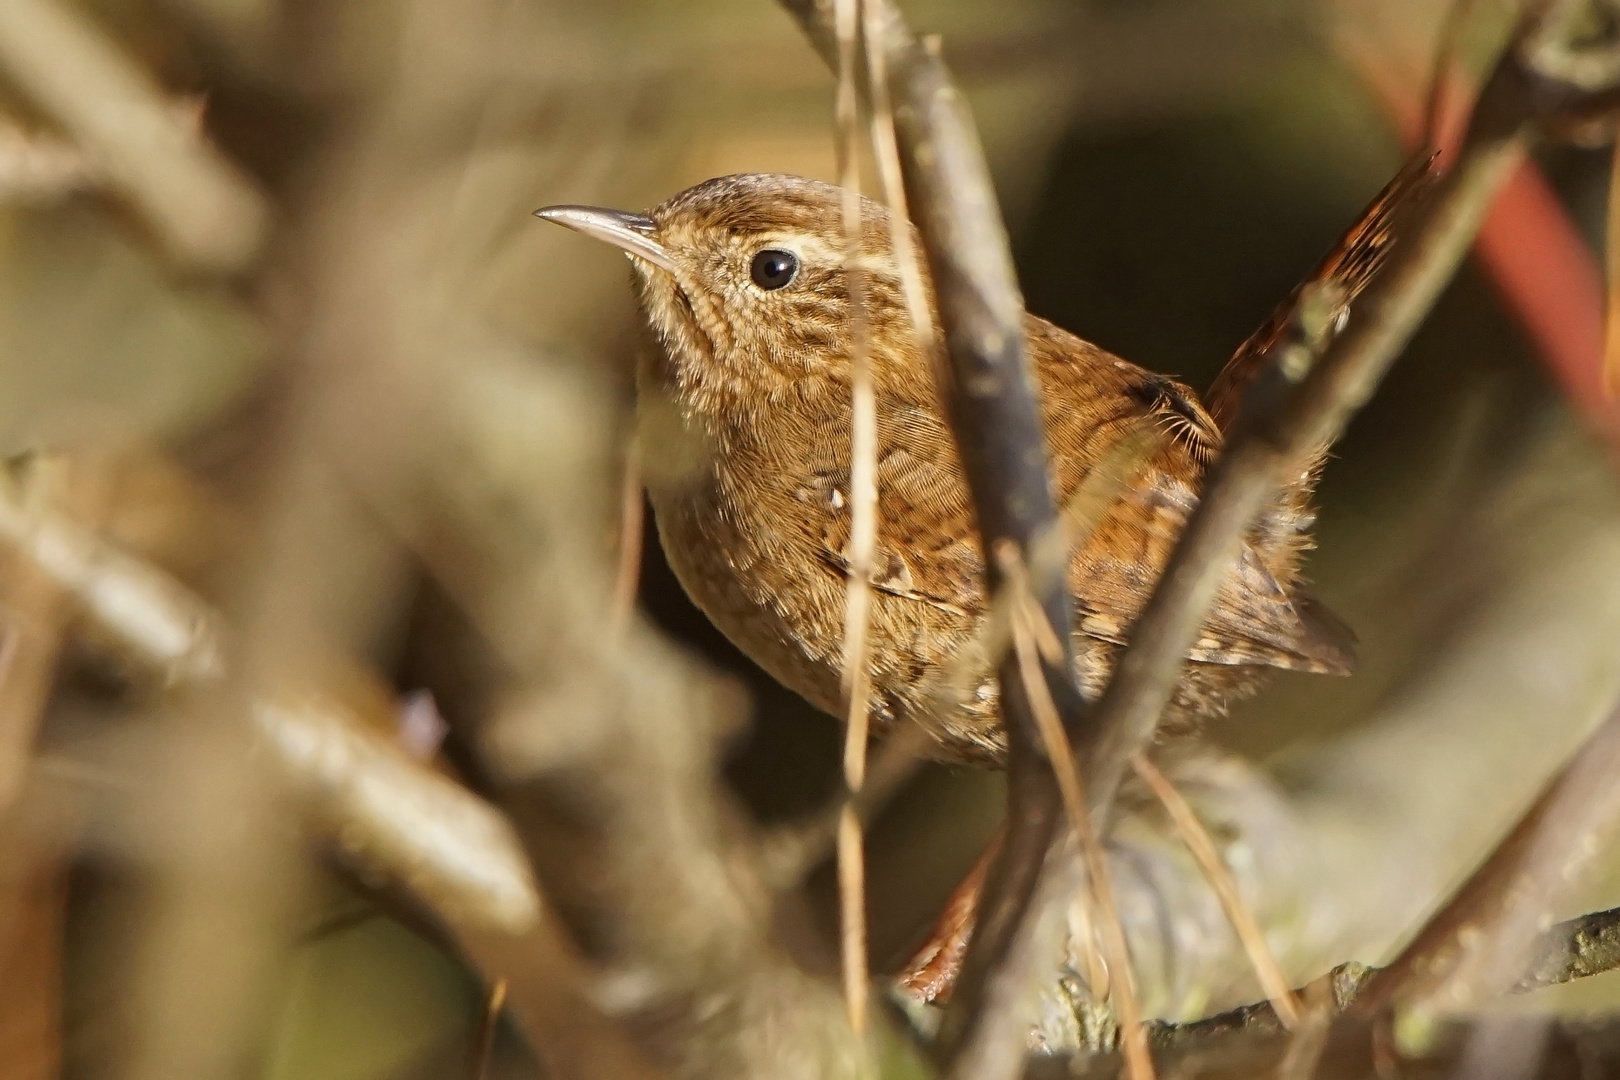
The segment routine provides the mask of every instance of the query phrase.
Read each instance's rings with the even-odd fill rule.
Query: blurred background
[[[833,180],[832,79],[785,14],[767,0],[363,0],[0,0],[0,445],[11,460],[0,532],[0,830],[0,1076],[392,1077],[545,1075],[530,1029],[498,1020],[486,1061],[479,1050],[494,972],[416,888],[396,889],[351,811],[282,790],[344,792],[347,781],[267,749],[250,716],[262,687],[319,684],[372,732],[505,810],[603,1010],[662,962],[635,856],[634,796],[641,768],[718,805],[717,851],[771,837],[822,809],[838,790],[841,729],[754,669],[685,599],[645,521],[632,646],[609,638],[635,351],[645,348],[622,257],[529,217],[552,202],[642,208],[723,172],[778,170]],[[1312,580],[1362,639],[1362,673],[1343,681],[1287,675],[1220,724],[1187,777],[1293,978],[1387,955],[1504,830],[1620,691],[1620,506],[1611,405],[1594,397],[1608,149],[1548,146],[1500,205],[1489,237],[1341,445],[1325,476]],[[991,159],[1029,309],[1121,355],[1202,388],[1398,168],[1420,106],[1443,7],[1439,0],[906,0],[911,25],[940,36]],[[998,822],[1000,775],[927,765],[874,822],[867,851],[873,966],[896,970]],[[1217,915],[1129,913],[1155,1013],[1183,1018],[1259,996]],[[112,615],[109,596],[146,568],[205,602],[222,627],[228,673],[197,689]],[[835,972],[836,898],[830,863],[820,857],[799,891],[748,907],[814,982]],[[1116,848],[1162,900],[1173,841],[1146,809],[1123,824]],[[1480,71],[1508,13],[1482,2],[1459,51],[1458,95]],[[39,521],[66,523],[137,560],[130,568],[98,549],[61,571]],[[1561,1010],[1615,1009],[1620,980],[1599,977],[1568,989]],[[1620,903],[1620,859],[1571,903],[1569,914]],[[683,717],[716,718],[686,762]]]

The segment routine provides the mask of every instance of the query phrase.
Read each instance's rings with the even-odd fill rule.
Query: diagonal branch
[[[1618,706],[1576,753],[1567,767],[1551,782],[1506,838],[1395,960],[1377,974],[1358,1000],[1357,1011],[1367,1016],[1391,1004],[1409,1004],[1426,1013],[1467,1012],[1511,987],[1522,971],[1540,971],[1546,964],[1535,960],[1538,931],[1602,849],[1601,838],[1610,834],[1620,813],[1620,788],[1612,780],[1620,766],[1620,710]]]
[[[1469,135],[1452,170],[1442,179],[1413,235],[1352,314],[1350,328],[1315,361],[1327,317],[1337,306],[1323,288],[1302,292],[1290,338],[1272,351],[1270,367],[1251,388],[1227,448],[1213,468],[1200,501],[1154,593],[1142,613],[1097,712],[1098,742],[1084,748],[1100,816],[1104,818],[1133,752],[1150,738],[1208,609],[1250,523],[1285,480],[1284,470],[1315,447],[1333,442],[1406,345],[1460,264],[1495,194],[1523,154],[1529,126],[1535,116],[1517,51],[1504,56],[1481,98]]]

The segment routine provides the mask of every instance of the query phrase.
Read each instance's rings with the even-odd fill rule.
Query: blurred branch
[[[1425,1015],[1466,1012],[1508,989],[1523,971],[1539,971],[1546,962],[1529,960],[1540,927],[1602,849],[1601,840],[1620,815],[1620,786],[1612,781],[1620,769],[1620,708],[1619,704],[1495,850],[1394,961],[1376,975],[1358,999],[1357,1012],[1369,1016],[1389,1006],[1410,1007]]]
[[[503,815],[450,779],[412,759],[397,741],[379,733],[333,695],[306,689],[259,698],[249,707],[261,738],[286,778],[301,795],[312,826],[367,875],[397,882],[444,926],[491,981],[504,977],[510,983],[509,1007],[537,1051],[570,1076],[607,1078],[656,1073],[584,999],[585,968],[553,917],[545,911],[521,846]],[[16,462],[0,478],[0,539],[27,558],[69,598],[121,654],[161,675],[168,685],[210,682],[223,675],[218,616],[175,580],[58,517],[44,500],[30,498]]]
[[[90,163],[133,203],[168,249],[182,261],[210,270],[228,272],[242,269],[256,254],[267,226],[267,208],[247,179],[202,137],[196,126],[178,115],[149,77],[78,11],[55,0],[8,0],[0,6],[0,72],[69,135]]]
[[[7,122],[0,116],[0,203],[55,198],[74,191],[90,187],[98,178],[96,171],[78,148],[65,140],[43,133],[26,131],[20,124]]]
[[[1599,974],[1620,968],[1620,908],[1613,908],[1562,922],[1543,932],[1530,950],[1533,959],[1528,966],[1529,973],[1512,986],[1515,992],[1525,992]]]
[[[330,696],[305,692],[258,700],[251,706],[256,727],[298,789],[321,833],[336,840],[346,856],[405,885],[451,926],[482,926],[520,936],[540,917],[541,899],[521,848],[504,816],[461,786],[412,760],[396,743],[368,727]]]
[[[1149,1040],[1168,1066],[1199,1063],[1210,1069],[1225,1056],[1237,1057],[1257,1068],[1275,1064],[1291,1043],[1291,1035],[1268,1002],[1262,1000],[1189,1023],[1150,1023]],[[1529,973],[1513,987],[1519,993],[1620,969],[1620,909],[1609,909],[1559,923],[1541,934],[1530,953]],[[1365,1061],[1375,1053],[1369,1028],[1358,1017],[1364,1014],[1374,983],[1392,969],[1372,969],[1354,962],[1343,964],[1312,984],[1331,988],[1330,1014],[1336,1021],[1330,1037],[1337,1052],[1352,1051]],[[1114,1076],[1120,1065],[1112,1053],[1092,1060],[1078,1076]],[[1457,1023],[1468,1018],[1455,1016],[1449,1026],[1439,1029],[1430,1051],[1442,1048],[1455,1035]],[[1351,1058],[1334,1056],[1330,1074],[1338,1076],[1357,1075]],[[1309,998],[1309,986],[1298,993]],[[1047,1075],[1038,1069],[1031,1075]]]
[[[224,674],[224,636],[218,614],[167,575],[104,541],[29,495],[30,473],[38,459],[23,456],[0,467],[0,539],[34,562],[138,668],[153,673],[164,685],[218,680]]]
[[[39,727],[54,681],[58,654],[65,637],[67,611],[61,589],[29,559],[9,551],[0,557],[0,594],[4,599],[4,618],[0,622],[0,810],[9,807],[27,775]],[[61,461],[46,462],[34,487],[35,504],[83,499],[83,493],[73,491],[71,468]]]

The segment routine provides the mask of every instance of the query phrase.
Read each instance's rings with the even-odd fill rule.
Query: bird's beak
[[[534,212],[535,216],[605,242],[668,272],[674,273],[674,267],[666,251],[652,236],[656,224],[649,217],[602,208],[576,205],[558,205],[543,208]]]

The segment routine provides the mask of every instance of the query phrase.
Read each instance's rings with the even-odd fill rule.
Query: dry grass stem
[[[944,385],[945,402],[974,504],[984,552],[1006,539],[1025,551],[1055,520],[1038,409],[1026,354],[1022,301],[994,188],[967,105],[954,85],[937,49],[915,37],[890,0],[865,0],[873,7],[868,24],[892,77],[894,109],[906,186],[934,285],[951,377]],[[940,1035],[949,1073],[987,1080],[1010,1075],[1020,1066],[1012,1048],[1024,1042],[1029,997],[1021,991],[1039,954],[1054,946],[1058,928],[1053,919],[1041,924],[1054,941],[1018,940],[1062,815],[1061,799],[1015,662],[1009,658],[999,668],[1002,716],[1009,737],[1007,842],[987,879],[976,929]],[[837,64],[839,41],[826,4],[817,0],[783,0],[827,62]],[[1068,589],[1056,584],[1040,596],[1049,622],[1067,636],[1073,616]],[[1071,682],[1062,691],[1066,722],[1079,728],[1084,701]],[[1064,637],[1065,661],[1053,669],[1067,684],[1072,670]],[[987,558],[990,592],[1000,585],[996,562]]]
[[[841,918],[841,961],[845,979],[845,995],[851,1026],[858,1033],[865,1032],[869,1005],[869,970],[866,938],[864,849],[861,823],[853,807],[846,804],[840,816],[837,847],[839,899]]]
[[[871,104],[871,139],[886,204],[890,212],[891,240],[907,312],[922,353],[938,362],[935,328],[928,287],[914,243],[905,190],[904,176],[895,128],[887,59],[882,37],[881,11],[876,3],[862,4],[864,38]],[[947,374],[941,369],[935,373],[942,378]]]
[[[1298,1026],[1301,1014],[1293,989],[1282,972],[1252,911],[1239,892],[1237,885],[1208,832],[1184,797],[1145,754],[1139,751],[1132,756],[1132,769],[1153,791],[1220,901],[1222,909],[1242,943],[1264,992],[1284,1025],[1292,1030]]]
[[[1303,992],[1304,1003],[1295,1020],[1285,1022],[1292,1033],[1287,1049],[1276,1071],[1277,1080],[1308,1080],[1316,1074],[1321,1061],[1337,1006],[1332,973],[1310,982]],[[1275,1010],[1279,998],[1273,994],[1270,999]],[[1294,996],[1290,987],[1286,992],[1291,1003]]]
[[[838,45],[837,96],[835,114],[839,178],[843,191],[844,265],[851,330],[852,427],[850,501],[852,516],[842,658],[843,686],[847,711],[843,761],[845,784],[851,793],[859,793],[865,780],[871,686],[868,661],[871,585],[878,512],[876,481],[877,429],[876,403],[866,322],[864,284],[859,266],[863,227],[859,177],[858,77],[861,0],[838,0],[836,10]],[[841,815],[838,836],[843,971],[851,1025],[858,1032],[865,1031],[869,983],[860,824],[852,808]]]
[[[1016,599],[1012,621],[1015,655],[1045,747],[1055,771],[1069,822],[1086,862],[1090,905],[1107,962],[1106,980],[1119,1020],[1121,1045],[1131,1080],[1152,1080],[1156,1072],[1147,1045],[1143,1014],[1124,931],[1120,919],[1102,840],[1093,827],[1073,752],[1041,667],[1042,653],[1047,663],[1061,662],[1064,654],[1054,632],[1028,590],[1027,575],[1015,548],[1005,542],[997,548],[1007,589]],[[1093,989],[1104,985],[1104,977],[1095,972],[1090,976]]]
[[[1619,0],[1530,0],[1453,156],[1458,76],[1498,13],[1473,0],[1375,0],[1389,34],[1365,47],[1390,72],[1438,31],[1424,120],[1452,166],[1422,214],[1364,218],[1400,241],[1365,296],[1308,286],[1239,355],[1257,360],[1237,393],[1204,396],[1226,452],[1143,487],[1164,430],[1126,416],[1198,409],[1126,365],[1116,413],[1088,413],[1079,490],[1056,506],[1040,394],[1000,199],[1024,218],[1035,306],[1108,305],[1110,327],[1076,307],[1071,328],[1108,344],[1127,323],[1207,349],[1209,314],[1236,310],[1265,269],[1247,255],[1210,289],[1155,275],[1203,268],[1196,234],[1151,182],[1122,195],[1095,167],[1096,146],[1125,144],[1226,207],[1217,225],[1242,228],[1256,193],[1291,229],[1260,239],[1290,253],[1378,151],[1287,77],[1262,134],[1278,184],[1231,192],[1223,169],[1184,168],[1181,120],[1298,70],[1301,22],[1211,5],[939,5],[953,51],[907,27],[900,0],[780,0],[836,75],[833,245],[796,239],[800,290],[752,300],[850,311],[805,323],[803,349],[836,343],[834,401],[819,369],[781,390],[844,412],[787,462],[731,428],[756,402],[687,395],[696,371],[669,344],[695,326],[711,361],[747,353],[686,281],[679,212],[594,218],[617,239],[661,246],[686,307],[632,335],[623,257],[528,220],[543,202],[645,207],[700,177],[745,171],[827,174],[823,77],[759,6],[412,0],[336,6],[275,0],[0,0],[0,525],[0,1044],[6,1077],[392,1074],[596,1080],[869,1080],[873,1077],[1368,1076],[1382,1063],[1354,997],[1389,1031],[1390,1008],[1459,1044],[1498,996],[1620,967],[1620,908],[1539,932],[1620,817],[1620,671],[1614,478],[1501,349],[1427,367],[1391,390],[1353,452],[1394,450],[1396,480],[1354,465],[1325,497],[1324,599],[1376,578],[1343,612],[1369,642],[1365,675],[1300,708],[1283,685],[1238,737],[1308,739],[1281,782],[1218,746],[1195,758],[1198,817],[1144,754],[1210,595],[1257,514],[1307,509],[1277,498],[1368,397],[1468,250],[1484,212],[1538,133],[1589,139],[1620,112]],[[1620,397],[1620,148],[1612,164],[1607,330],[1591,261],[1571,288],[1550,271],[1579,239],[1548,188],[1520,183],[1479,246],[1527,327],[1539,311],[1583,360],[1580,404]],[[739,441],[778,485],[701,535],[719,581],[756,555],[784,574],[695,611],[679,594],[708,563],[644,551],[648,508],[719,489]],[[1100,543],[1110,507],[1134,489],[1150,510],[1195,511],[1140,620],[1078,656],[1070,579],[1153,587],[1143,555]],[[884,963],[1003,795],[1006,820],[885,1002],[873,1000],[872,962]],[[970,535],[900,537],[908,566],[884,572],[895,514],[930,515],[941,454],[955,454],[971,505]],[[864,833],[921,762],[998,711],[1002,778],[932,768]],[[1506,814],[1611,705],[1615,710],[1462,890],[1441,895]],[[1439,904],[1434,921],[1384,974],[1345,964],[1296,995],[1279,972],[1375,953]],[[910,410],[947,420],[950,450],[929,419],[921,489],[902,507],[887,480],[917,433]],[[846,714],[840,770],[799,722],[795,686]],[[831,483],[850,538],[843,552],[775,498],[817,500]],[[895,384],[878,329],[922,345],[936,385]],[[1225,1008],[1249,985],[1244,950],[1270,1000],[1182,1025],[1144,1020]],[[888,216],[883,236],[859,192],[868,144]],[[1126,237],[1139,211],[1167,223],[1169,257]],[[1367,4],[1308,0],[1308,17],[1370,22]],[[738,629],[751,616],[776,618],[800,653]],[[995,182],[966,102],[992,109]],[[1585,201],[1602,179],[1570,154],[1568,188]],[[1299,169],[1281,131],[1343,169]],[[753,730],[745,691],[777,674]],[[728,222],[742,246],[771,207]],[[618,445],[633,389],[639,445]],[[1087,688],[1111,659],[1116,673],[1100,701]],[[1410,445],[1376,438],[1416,418]],[[1120,561],[1074,566],[1079,545]],[[1443,495],[1420,463],[1445,457]],[[897,264],[874,278],[873,244]]]
[[[1075,550],[1086,543],[1103,516],[1140,473],[1165,436],[1158,428],[1147,424],[1121,437],[1086,475],[1051,527],[1041,532],[1031,546],[1027,572],[1030,590],[1038,596],[1042,590],[1066,581],[1067,568]],[[1019,604],[1015,593],[1003,587],[992,598],[989,611],[971,643],[960,651],[952,667],[939,678],[946,699],[939,708],[950,708],[1003,662],[1012,644],[1013,614]],[[1050,628],[1050,621],[1042,619],[1039,625]]]
[[[767,833],[761,845],[762,873],[774,888],[783,889],[795,888],[834,850],[846,806],[852,809],[864,827],[915,774],[935,740],[920,724],[905,724],[890,732],[874,749],[861,791],[852,794],[845,787],[825,804],[800,820]]]

